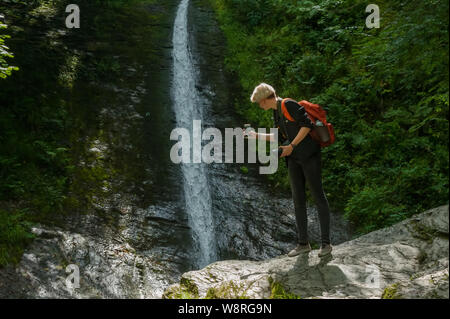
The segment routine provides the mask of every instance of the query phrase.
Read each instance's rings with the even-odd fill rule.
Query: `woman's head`
[[[268,84],[264,83],[262,83],[255,87],[255,88],[251,96],[251,102],[254,103],[259,103],[260,107],[266,110],[270,108],[273,108],[273,105],[276,105],[276,100],[277,96],[274,88]]]

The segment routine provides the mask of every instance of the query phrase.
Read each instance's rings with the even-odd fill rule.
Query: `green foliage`
[[[56,110],[45,106],[39,109],[31,106],[22,117],[22,123],[25,127],[17,124],[11,117],[11,112],[6,108],[0,109],[0,125],[4,133],[0,138],[0,196],[0,201],[20,201],[27,200],[33,210],[37,210],[42,215],[62,209],[62,204],[65,197],[64,193],[67,177],[61,174],[66,174],[70,169],[67,149],[55,137],[61,136],[65,126],[64,118],[65,114],[62,109]],[[22,107],[26,109],[29,100],[31,105],[35,102],[26,97],[17,99],[23,102]]]
[[[24,248],[30,241],[33,237],[29,230],[30,226],[30,223],[26,221],[25,215],[25,211],[21,210],[7,211],[0,208],[0,267],[4,266],[8,263],[19,263]]]
[[[254,0],[209,0],[214,7],[227,40],[228,51],[226,62],[228,69],[239,77],[243,94],[235,107],[254,127],[272,127],[271,112],[264,112],[250,103],[249,97],[255,86],[262,82],[271,83],[281,96],[310,100],[327,108],[330,123],[334,123],[337,139],[335,144],[323,150],[323,182],[329,200],[335,210],[342,211],[361,233],[387,226],[426,209],[448,203],[448,111],[449,107],[448,90],[448,1],[434,0],[407,2],[398,0],[378,2],[381,16],[381,28],[368,30],[365,25],[367,2],[348,0],[337,1],[325,0],[308,1]],[[278,172],[269,178],[283,187],[288,187],[286,170],[282,161]]]
[[[190,280],[183,277],[180,281],[180,285],[170,287],[165,293],[164,295],[164,299],[199,299],[198,287]]]
[[[381,299],[401,299],[401,297],[398,292],[398,283],[395,283],[385,288],[382,294]]]
[[[87,151],[93,147],[90,142],[97,140],[102,143],[110,136],[103,136],[103,128],[107,125],[99,121],[99,111],[116,97],[105,87],[118,85],[135,87],[142,77],[134,76],[123,81],[124,71],[137,60],[147,62],[155,60],[154,48],[155,22],[160,21],[162,15],[140,10],[157,0],[109,1],[80,0],[77,4],[82,8],[83,28],[75,30],[64,30],[62,18],[69,0],[50,0],[16,1],[10,0],[6,6],[2,5],[0,10],[8,19],[9,29],[2,28],[2,40],[9,36],[8,42],[15,54],[14,63],[21,69],[1,81],[0,98],[0,206],[12,214],[0,217],[0,227],[7,225],[7,229],[1,228],[0,240],[1,252],[1,264],[17,261],[27,241],[19,238],[27,238],[27,226],[33,223],[57,224],[65,213],[84,213],[94,211],[93,201],[103,199],[111,187],[110,182],[117,166],[113,166],[111,159],[105,160],[104,155]],[[6,237],[15,239],[3,241]]]
[[[60,28],[61,20],[53,18],[58,11],[64,12],[65,5],[70,2],[61,0],[37,0],[35,1],[10,1],[4,12],[10,22],[9,32],[13,32],[10,43],[16,53],[15,63],[20,66],[20,70],[3,81],[0,93],[0,160],[0,204],[8,208],[9,214],[3,213],[0,221],[2,244],[1,264],[17,261],[22,251],[31,238],[27,230],[31,223],[54,223],[57,216],[62,214],[67,196],[68,185],[73,168],[69,152],[70,147],[67,132],[70,123],[68,98],[77,74],[78,57],[61,46],[61,41],[55,40],[50,36],[41,38],[37,41],[33,41],[37,34],[51,34],[56,23]]]
[[[5,78],[10,75],[13,70],[18,70],[18,67],[8,65],[6,58],[14,58],[13,53],[9,52],[9,48],[5,45],[5,39],[10,38],[10,35],[0,34],[0,78]],[[6,27],[8,26],[0,21],[0,22],[0,30],[8,28]],[[0,20],[3,18],[3,17],[0,11]]]
[[[229,281],[218,286],[219,287],[209,288],[205,297],[205,299],[250,299],[247,295],[247,291],[251,286],[245,287],[244,283],[237,284],[233,281]]]
[[[248,167],[244,166],[240,166],[240,169],[242,173],[247,174],[248,172]]]
[[[273,299],[301,299],[301,297],[297,295],[287,292],[286,291],[283,287],[281,283],[277,282],[274,281],[272,277],[269,277],[269,281],[271,292],[271,296],[268,298]]]

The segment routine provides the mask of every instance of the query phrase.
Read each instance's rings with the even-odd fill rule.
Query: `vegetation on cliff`
[[[250,103],[249,98],[254,87],[261,82],[271,83],[281,96],[319,103],[327,109],[330,121],[335,127],[337,139],[335,144],[323,150],[323,177],[325,190],[334,210],[345,212],[345,216],[356,225],[358,232],[364,233],[393,224],[407,217],[429,208],[448,203],[448,175],[449,169],[448,134],[449,84],[448,61],[448,1],[440,0],[414,1],[379,1],[380,28],[366,28],[366,2],[350,0],[335,1],[329,0],[301,1],[259,0],[208,0],[214,7],[227,40],[228,57],[227,62],[228,69],[239,77],[242,88],[242,96],[236,103],[237,110],[256,127],[272,127],[271,112],[264,112]],[[286,168],[282,161],[282,167],[271,179],[287,189],[288,183]]]
[[[139,55],[143,61],[154,61],[153,43],[157,42],[157,30],[162,14],[148,9],[147,5],[159,4],[157,0],[128,1],[122,0],[94,1],[84,0],[76,1],[80,8],[81,29],[69,29],[65,27],[66,6],[73,2],[66,0],[47,0],[19,1],[0,1],[0,215],[0,266],[19,261],[24,248],[32,237],[29,231],[33,223],[55,223],[57,217],[67,212],[85,212],[94,198],[101,198],[110,186],[110,180],[115,173],[115,167],[98,152],[89,152],[90,148],[98,147],[94,142],[102,143],[109,138],[103,129],[107,124],[100,122],[100,108],[113,103],[114,95],[109,88],[119,85],[136,87],[143,75],[130,75],[128,70]]]

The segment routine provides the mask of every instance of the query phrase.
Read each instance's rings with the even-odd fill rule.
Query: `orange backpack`
[[[335,137],[334,128],[332,124],[327,121],[326,117],[327,113],[320,105],[309,102],[305,100],[303,100],[297,103],[301,106],[303,106],[308,116],[314,125],[314,129],[309,133],[314,140],[319,143],[322,148],[330,145],[335,142]],[[284,116],[290,121],[295,121],[292,117],[288,112],[284,102],[288,99],[283,99],[281,106],[282,111]]]

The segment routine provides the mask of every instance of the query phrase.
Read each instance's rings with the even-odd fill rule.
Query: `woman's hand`
[[[249,131],[250,132],[244,134],[244,137],[246,137],[250,139],[257,139],[257,133],[254,131],[253,130]]]
[[[290,144],[286,146],[281,146],[279,147],[283,149],[281,150],[283,150],[281,156],[280,154],[280,158],[291,155],[291,154],[293,150],[293,146]]]

